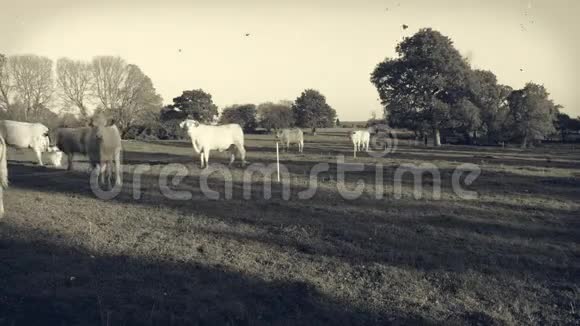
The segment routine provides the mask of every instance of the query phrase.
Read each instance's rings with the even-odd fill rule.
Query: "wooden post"
[[[279,144],[280,143],[276,142],[276,152],[277,170],[277,181],[280,182],[280,171],[279,154]]]

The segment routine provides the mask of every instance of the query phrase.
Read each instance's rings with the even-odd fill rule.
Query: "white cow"
[[[281,142],[283,148],[287,151],[291,144],[298,144],[298,150],[301,154],[303,152],[304,140],[303,131],[298,128],[293,128],[291,129],[285,129],[279,130],[276,134],[276,139]]]
[[[39,123],[32,123],[7,120],[0,120],[0,135],[4,138],[7,145],[19,149],[32,149],[36,156],[39,165],[43,165],[41,152],[47,151],[49,142],[48,137],[49,128]]]
[[[348,134],[353,144],[353,157],[356,157],[356,152],[361,150],[368,151],[370,140],[370,132],[367,130],[355,130],[357,131],[352,131]]]
[[[229,124],[217,126],[204,125],[194,120],[189,119],[180,123],[180,127],[186,131],[191,139],[194,151],[200,154],[200,162],[202,168],[208,168],[209,155],[211,150],[217,150],[221,152],[226,150],[231,153],[230,166],[234,161],[236,152],[238,153],[242,162],[243,167],[245,163],[244,135],[241,127],[237,124]]]

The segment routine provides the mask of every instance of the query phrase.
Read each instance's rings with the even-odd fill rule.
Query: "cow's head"
[[[284,131],[281,130],[279,130],[275,132],[275,137],[278,141],[282,136],[282,132]]]
[[[196,122],[198,121],[188,119],[183,121],[179,124],[180,128],[183,129],[189,130],[190,128],[194,128],[199,126],[199,122]]]

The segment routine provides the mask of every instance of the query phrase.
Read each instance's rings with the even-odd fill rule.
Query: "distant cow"
[[[91,167],[97,169],[97,175],[104,184],[105,176],[110,183],[111,175],[111,169],[114,163],[115,171],[115,184],[121,185],[121,150],[122,150],[120,133],[118,129],[115,125],[107,126],[101,124],[96,126],[73,128],[59,128],[54,131],[54,136],[50,138],[54,143],[63,153],[67,155],[68,163],[67,170],[73,169],[73,160],[74,154],[80,154],[88,156]]]
[[[217,126],[204,125],[194,120],[185,120],[178,125],[187,132],[191,139],[192,145],[195,152],[200,154],[200,164],[202,168],[208,168],[209,156],[211,150],[217,150],[221,152],[227,150],[231,156],[229,164],[234,163],[236,151],[238,153],[243,166],[245,163],[244,135],[241,127],[237,124],[229,124]]]
[[[361,150],[368,151],[370,140],[370,132],[367,130],[359,130],[355,131],[352,131],[348,134],[353,144],[353,156],[356,157],[356,152]]]
[[[3,194],[4,190],[8,187],[8,175],[7,166],[6,149],[7,145],[3,137],[0,135],[0,219],[4,215]]]
[[[276,134],[276,139],[281,142],[283,148],[287,151],[291,144],[298,144],[298,150],[301,154],[303,152],[304,140],[303,131],[298,128],[293,128],[291,129],[285,129],[279,130]]]
[[[45,126],[39,123],[32,123],[8,120],[0,120],[0,134],[4,139],[6,144],[9,146],[20,149],[32,149],[36,155],[38,164],[42,166],[43,165],[42,158],[42,152],[46,151],[47,149],[49,129]]]

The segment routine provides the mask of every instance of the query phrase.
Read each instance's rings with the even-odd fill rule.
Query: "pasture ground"
[[[288,168],[291,199],[283,200],[281,185],[273,184],[272,198],[264,199],[263,176],[253,175],[250,199],[243,198],[243,168],[232,167],[233,198],[225,199],[224,169],[208,176],[209,186],[220,194],[220,199],[207,199],[201,192],[197,157],[193,162],[191,145],[186,142],[124,142],[124,185],[122,193],[112,200],[97,199],[89,188],[86,163],[79,162],[74,172],[30,164],[22,153],[12,152],[9,167],[11,186],[5,194],[6,215],[0,222],[0,325],[215,325],[327,324],[526,325],[578,325],[580,318],[580,151],[567,144],[524,150],[509,148],[449,146],[425,148],[401,141],[396,152],[379,158],[363,154],[352,160],[345,129],[319,131],[319,136],[307,136],[304,154],[282,153],[281,162]],[[394,196],[393,174],[403,163],[432,163],[438,167],[442,178],[441,200],[432,199],[433,178],[425,176],[423,198],[414,199],[411,175],[403,178],[402,199]],[[186,164],[190,174],[171,189],[190,191],[190,200],[169,200],[160,193],[158,174],[169,163]],[[477,164],[483,172],[468,189],[478,192],[477,200],[463,200],[453,193],[450,181],[454,168],[463,163]],[[345,161],[365,163],[364,171],[347,173],[346,187],[354,190],[357,180],[365,181],[364,195],[355,200],[344,199],[337,190],[336,155],[346,155]],[[248,162],[274,163],[273,140],[267,135],[247,135]],[[330,171],[318,175],[318,192],[309,200],[299,200],[297,193],[308,188],[310,167],[321,162],[330,163]],[[141,177],[140,198],[135,200],[133,169],[144,162],[152,168]],[[226,154],[212,153],[209,164],[227,163]],[[376,175],[383,174],[383,198],[377,200]]]

